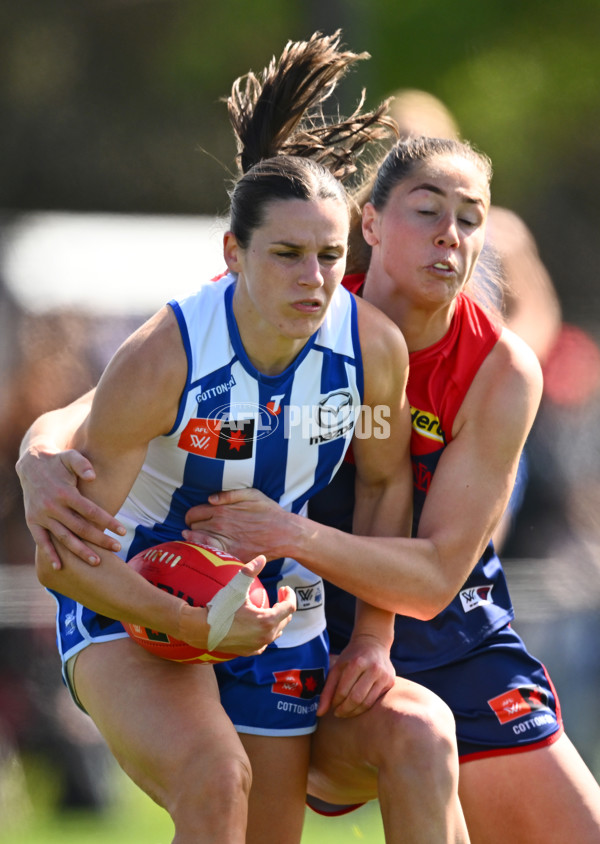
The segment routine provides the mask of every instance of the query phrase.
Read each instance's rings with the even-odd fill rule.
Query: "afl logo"
[[[242,426],[249,420],[253,420],[253,439],[257,441],[270,435],[277,430],[279,423],[279,413],[281,408],[279,401],[283,396],[272,397],[277,400],[277,406],[274,410],[268,406],[250,402],[233,402],[216,407],[208,414],[209,418],[229,425],[233,427]]]

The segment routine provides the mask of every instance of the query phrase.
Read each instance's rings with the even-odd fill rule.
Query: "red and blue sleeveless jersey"
[[[417,534],[420,517],[437,464],[451,439],[454,420],[474,377],[499,338],[500,329],[472,299],[460,293],[449,331],[441,340],[429,347],[410,354],[407,391],[412,417],[411,457],[414,477],[414,514],[413,535]],[[492,632],[502,627],[513,618],[513,611],[502,567],[491,542],[452,603],[435,618],[427,622],[398,614],[391,656],[399,673],[407,673],[436,667],[458,658]],[[328,628],[333,648],[339,650],[346,643],[352,628],[354,599],[328,583],[326,608]],[[328,493],[329,501],[323,520],[348,529],[350,522],[347,513],[352,472],[347,465],[343,474],[333,481]],[[348,276],[343,283],[354,292],[359,292],[364,276]],[[313,518],[321,519],[320,505],[325,497],[320,496],[312,502],[310,513]],[[331,513],[333,490],[339,495],[337,512]]]

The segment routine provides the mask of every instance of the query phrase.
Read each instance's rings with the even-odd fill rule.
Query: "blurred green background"
[[[133,215],[212,215],[225,213],[235,150],[223,101],[234,78],[250,69],[259,71],[287,42],[342,28],[345,43],[353,50],[371,52],[372,60],[359,64],[340,89],[340,111],[349,112],[365,85],[371,107],[400,87],[424,89],[441,98],[453,112],[464,135],[490,155],[494,163],[493,201],[517,211],[530,227],[559,294],[565,319],[599,336],[600,291],[597,250],[600,239],[600,2],[596,0],[495,0],[442,3],[431,0],[135,0],[0,0],[0,256],[6,245],[4,233],[27,212],[97,212]],[[170,820],[116,771],[88,723],[77,720],[59,682],[50,611],[46,605],[32,609],[31,543],[23,530],[22,507],[13,467],[19,440],[34,415],[90,387],[82,361],[99,326],[77,315],[51,314],[41,323],[5,295],[0,312],[0,734],[0,844],[89,844],[109,840],[117,844],[156,844],[170,840]],[[600,739],[596,704],[600,683],[597,643],[582,653],[582,631],[593,632],[599,616],[597,549],[590,567],[575,572],[561,564],[551,568],[557,593],[566,593],[576,578],[582,588],[553,625],[555,604],[535,604],[541,580],[515,565],[511,569],[522,626],[557,680],[568,730],[598,776],[600,769]],[[348,817],[325,821],[308,812],[304,840],[310,844],[384,840],[376,805]],[[597,548],[600,481],[593,490],[587,477],[580,499],[589,509],[583,543]],[[561,429],[555,446],[573,464],[573,428]],[[600,452],[597,425],[586,425],[587,453]],[[7,340],[7,326],[19,324],[19,333]],[[31,378],[27,395],[18,378]],[[598,404],[585,417],[598,420]]]
[[[589,298],[598,306],[598,285],[589,282],[596,272],[595,245],[600,212],[597,128],[600,123],[600,4],[595,0],[529,0],[523,3],[501,0],[467,0],[449,5],[432,0],[268,0],[207,2],[194,0],[22,0],[18,3],[2,0],[0,7],[0,207],[9,212],[30,209],[56,209],[209,214],[227,209],[224,181],[232,167],[234,148],[222,98],[228,94],[233,79],[251,68],[258,70],[290,39],[306,38],[317,29],[329,33],[340,27],[350,48],[372,54],[347,80],[342,108],[353,105],[363,84],[373,105],[399,87],[423,88],[440,97],[455,114],[463,133],[491,156],[495,165],[494,196],[496,204],[507,205],[523,215],[535,234],[570,317],[589,318]]]

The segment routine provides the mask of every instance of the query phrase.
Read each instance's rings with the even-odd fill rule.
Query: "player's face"
[[[366,238],[374,248],[373,261],[390,281],[394,291],[420,304],[431,303],[436,305],[451,302],[471,277],[484,242],[485,224],[489,203],[489,189],[486,176],[474,162],[457,155],[441,155],[421,164],[392,190],[385,208],[379,213],[369,203],[365,209],[363,227]]]
[[[234,310],[244,345],[261,343],[264,351],[271,347],[286,355],[288,349],[293,357],[322,323],[333,294],[344,274],[349,224],[347,206],[334,198],[311,201],[292,199],[272,201],[266,208],[264,223],[254,231],[247,249],[240,248],[232,233],[225,236],[225,255],[230,269],[238,273],[238,281],[234,297]]]

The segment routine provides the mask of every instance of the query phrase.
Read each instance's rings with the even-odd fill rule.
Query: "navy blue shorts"
[[[319,636],[297,647],[281,648],[271,645],[260,655],[253,657],[240,657],[213,666],[219,686],[221,702],[238,732],[274,736],[291,736],[311,733],[315,731],[317,724],[316,712],[328,669],[328,636],[324,633]]]
[[[527,652],[522,638],[508,625],[492,635],[459,660],[431,670],[401,675],[428,688],[444,700],[454,713],[457,730],[457,743],[461,763],[475,759],[536,749],[555,741],[563,732],[560,704],[554,687],[543,665]],[[363,804],[341,805],[330,804],[308,795],[306,804],[320,815],[335,816],[350,812]]]
[[[434,669],[403,675],[408,679],[425,686],[443,699],[453,712],[456,720],[458,748],[461,762],[475,758],[521,751],[551,743],[559,737],[562,731],[562,721],[558,697],[544,666],[528,652],[520,636],[508,625],[489,637],[459,660]]]

